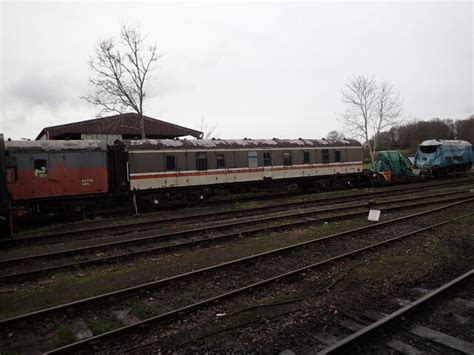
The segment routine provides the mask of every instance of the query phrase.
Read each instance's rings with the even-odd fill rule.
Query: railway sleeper
[[[321,262],[288,272],[248,285],[236,290],[232,290],[225,294],[200,301],[196,303],[182,307],[174,311],[168,311],[159,315],[146,320],[140,326],[145,324],[145,323],[157,320],[169,319],[173,315],[182,315],[184,311],[189,311],[207,304],[214,304],[217,300],[230,297],[235,295],[267,284],[283,277],[287,278],[288,276],[292,276],[298,273],[308,270],[308,268],[330,263],[336,260],[344,258],[353,254],[351,253],[343,254],[330,259],[325,260]],[[414,232],[382,242],[385,243],[409,236],[420,232],[415,230]],[[72,349],[67,346],[56,350],[59,351],[66,351]],[[365,247],[356,251],[358,252],[363,252],[369,248],[373,248],[373,245],[369,247]],[[97,340],[103,336],[101,334],[97,339],[94,337],[88,340]],[[71,346],[79,346],[81,343],[73,344]],[[379,246],[382,244],[378,243],[374,245],[375,246]],[[104,335],[109,335],[111,334],[105,333]]]

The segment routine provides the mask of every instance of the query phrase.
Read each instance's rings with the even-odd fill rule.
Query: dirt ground
[[[433,289],[472,268],[474,264],[474,217],[471,216],[457,222],[403,241],[375,253],[368,253],[362,258],[355,258],[339,266],[334,266],[326,271],[325,276],[312,277],[310,272],[301,280],[293,280],[254,294],[241,301],[239,307],[222,305],[220,311],[229,313],[228,317],[210,319],[205,325],[201,324],[189,328],[183,333],[177,333],[166,338],[152,332],[148,339],[141,339],[141,344],[151,342],[150,346],[132,346],[134,352],[145,354],[171,350],[181,353],[225,352],[230,351],[242,352],[275,353],[288,349],[298,354],[302,353],[311,354],[323,346],[316,336],[325,333],[337,332],[336,326],[341,315],[357,315],[368,310],[380,312],[392,312],[398,307],[390,301],[396,298],[410,299],[414,287]]]

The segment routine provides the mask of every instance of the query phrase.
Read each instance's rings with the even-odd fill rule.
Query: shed
[[[106,143],[111,144],[117,139],[135,139],[140,138],[140,119],[138,114],[134,113],[122,114],[60,125],[47,127],[42,130],[35,140],[78,140],[93,139],[105,141]],[[191,136],[198,138],[202,138],[202,132],[153,118],[145,116],[145,131],[147,138],[154,139],[172,139],[185,136]]]

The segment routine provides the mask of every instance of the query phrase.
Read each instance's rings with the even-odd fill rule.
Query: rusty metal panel
[[[6,179],[6,166],[5,151],[4,138],[3,134],[0,134],[0,209],[4,209],[8,207],[9,205],[8,193]]]
[[[67,195],[74,195],[93,194],[108,192],[108,179],[106,167],[91,167],[87,168],[81,168],[67,169]]]
[[[107,161],[107,157],[105,152],[99,152],[77,153],[65,153],[66,181],[62,183],[67,185],[67,194],[72,195],[91,194],[107,192],[108,188]]]
[[[101,151],[94,152],[80,153],[62,152],[64,153],[52,152],[49,153],[40,151],[35,153],[22,153],[13,155],[18,160],[16,180],[8,182],[8,189],[12,196],[13,200],[20,200],[89,194],[103,193],[108,191],[108,182],[107,159],[106,153]]]
[[[84,168],[97,167],[101,167],[105,165],[104,161],[106,157],[106,152],[65,152],[64,155],[66,158],[66,168],[70,169],[71,168]]]

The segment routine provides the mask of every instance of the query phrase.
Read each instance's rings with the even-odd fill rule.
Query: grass
[[[61,325],[56,331],[56,335],[57,341],[56,343],[58,347],[61,346],[71,343],[75,341],[75,337],[70,329],[63,325]]]
[[[362,168],[364,170],[371,170],[372,168],[372,163],[370,162],[366,162],[368,163],[363,163]]]
[[[111,314],[106,314],[101,317],[97,316],[90,316],[85,319],[87,325],[94,335],[101,334],[106,332],[123,326],[123,324]]]
[[[138,273],[150,272],[153,273],[154,269],[153,265],[147,264],[144,265],[127,267],[112,271],[104,271],[94,272],[84,277],[78,278],[72,273],[58,273],[55,277],[54,283],[49,284],[43,287],[36,287],[20,289],[13,293],[0,294],[0,310],[1,318],[5,318],[17,314],[30,312],[37,309],[46,307],[71,301],[76,299],[88,297],[100,293],[113,291],[130,285],[130,274],[137,270]],[[155,268],[159,268],[158,264]]]
[[[148,305],[142,302],[135,302],[129,306],[132,314],[139,318],[140,320],[144,320],[153,316],[154,314],[153,309]]]

